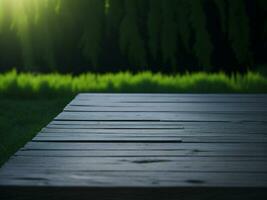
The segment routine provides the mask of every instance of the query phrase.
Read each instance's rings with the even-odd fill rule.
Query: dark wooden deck
[[[226,191],[230,190],[235,195],[243,194],[244,198],[265,198],[267,186],[267,95],[263,95],[175,94],[80,94],[49,124],[31,141],[23,148],[18,151],[0,170],[0,199],[23,198],[33,196],[50,198],[60,194],[63,198],[86,199],[93,196],[97,199],[148,199],[152,198],[169,199],[186,199],[186,192],[197,199],[202,195],[218,199],[222,198],[229,199]]]

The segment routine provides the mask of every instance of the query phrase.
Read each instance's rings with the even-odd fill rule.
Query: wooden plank
[[[71,129],[61,129],[56,130],[58,131],[48,130],[48,132],[44,131],[40,132],[37,136],[45,137],[49,137],[53,136],[57,137],[74,136],[82,136],[80,137],[87,136],[94,136],[99,137],[97,136],[104,137],[114,137],[128,137],[126,136],[133,137],[165,137],[176,137],[184,134],[180,134],[176,132],[158,132],[160,131],[152,132],[150,129],[147,133],[143,130],[134,132],[132,131],[128,133],[127,130],[123,132],[123,129],[119,129],[119,131],[105,129],[101,131],[100,132],[98,128],[95,132],[92,130],[87,129],[75,130],[71,131]],[[212,136],[212,134],[208,135],[206,136]],[[142,129],[137,129],[140,130]],[[189,135],[184,135],[187,136]]]
[[[77,157],[79,158],[73,157],[26,157],[16,156],[3,166],[3,170],[8,171],[19,171],[25,169],[37,169],[37,170],[41,168],[53,170],[61,170],[84,171],[97,171],[95,172],[104,171],[139,171],[141,172],[148,171],[160,172],[158,171],[171,172],[227,172],[250,173],[262,173],[267,172],[267,161],[231,161],[214,161],[204,160],[204,161],[200,158],[189,160],[177,160],[170,157],[162,159],[136,159],[130,158],[126,159],[110,158],[104,158]]]
[[[142,160],[154,160],[152,159],[161,160],[167,159],[170,157],[175,160],[180,161],[190,161],[194,160],[201,159],[201,161],[207,161],[212,162],[219,161],[223,162],[236,161],[267,161],[267,156],[225,156],[217,155],[213,156],[211,155],[207,156],[195,155],[181,155],[179,150],[174,150],[170,151],[166,150],[160,150],[156,151],[154,150],[148,151],[150,150],[144,151],[144,154],[141,154],[140,151],[134,151],[135,155],[133,155],[133,151],[125,151],[121,153],[123,154],[117,155],[111,155],[113,156],[107,155],[108,156],[103,155],[104,152],[102,151],[102,155],[97,155],[101,151],[68,150],[21,150],[16,152],[13,157],[55,157],[53,158],[60,157],[75,157],[77,158],[82,157],[86,157],[99,159],[114,158],[122,160],[126,160],[133,159],[131,160],[142,162]]]
[[[229,99],[222,99],[224,98],[212,99],[209,98],[205,99],[184,99],[176,100],[178,99],[168,100],[152,98],[135,100],[133,99],[109,100],[105,98],[101,98],[103,99],[92,99],[88,100],[84,99],[75,99],[71,101],[68,105],[77,106],[91,106],[95,105],[102,106],[100,105],[107,106],[112,105],[117,106],[121,105],[122,106],[128,106],[126,105],[133,106],[156,106],[160,105],[165,106],[173,106],[181,104],[197,104],[195,105],[202,104],[225,104],[229,106],[233,106],[238,104],[245,105],[252,104],[252,106],[258,104],[265,106],[266,106],[266,99],[259,100],[251,99],[233,99],[235,98]]]
[[[65,142],[156,142],[165,143],[178,142],[182,142],[181,138],[177,136],[163,137],[165,136],[153,136],[155,137],[147,136],[142,136],[138,137],[134,136],[110,136],[90,135],[84,136],[78,135],[80,136],[37,136],[31,141],[38,142]],[[264,138],[262,142],[265,142]]]
[[[69,125],[73,124],[84,125],[122,125],[120,124],[129,126],[134,125],[149,125],[147,124],[154,125],[160,125],[164,126],[175,125],[179,124],[179,122],[169,121],[149,121],[131,121],[127,122],[123,121],[118,122],[114,121],[91,121],[93,122],[78,121],[78,122],[74,120],[72,121],[56,121],[54,120],[50,122],[50,124],[57,125]]]
[[[206,94],[202,95],[194,94],[187,95],[179,94],[168,95],[156,94],[137,94],[113,95],[105,94],[99,95],[81,94],[76,97],[69,105],[89,105],[93,106],[98,105],[103,106],[113,104],[120,106],[124,103],[128,104],[127,106],[149,106],[153,104],[158,107],[160,106],[176,106],[180,103],[204,103],[204,102],[212,104],[221,103],[228,104],[232,104],[234,108],[237,102],[238,105],[245,103],[247,106],[249,102],[251,105],[247,107],[252,107],[254,103],[258,104],[261,103],[266,108],[267,95],[210,95]]]
[[[196,95],[182,95],[180,94],[164,96],[165,95],[130,95],[126,94],[128,95],[99,95],[95,96],[91,95],[87,96],[88,95],[78,95],[74,100],[84,101],[89,101],[91,100],[96,101],[96,100],[100,101],[127,102],[136,102],[140,101],[157,102],[171,101],[176,102],[252,102],[266,102],[267,98],[267,95],[258,96],[256,95],[207,95],[203,94],[199,95],[195,94]]]
[[[87,129],[54,129],[44,128],[39,134],[39,135],[48,136],[56,134],[60,136],[63,136],[67,134],[72,135],[80,134],[91,135],[105,135],[109,136],[114,134],[120,136],[153,136],[167,136],[165,137],[172,136],[176,136],[179,134],[183,134],[184,129],[128,129],[130,130],[124,129],[93,129],[95,130]]]
[[[170,122],[160,121],[156,122],[150,121],[143,122],[143,121],[84,121],[52,121],[47,127],[43,129],[46,132],[53,131],[53,129],[64,129],[64,131],[67,129],[76,129],[78,130],[85,129],[85,131],[109,132],[118,131],[116,132],[126,131],[130,133],[135,132],[147,132],[151,131],[155,132],[159,131],[163,133],[170,133],[169,129],[174,129],[175,132],[183,132],[187,134],[196,133],[210,133],[217,134],[215,133],[224,134],[230,133],[231,134],[237,133],[252,134],[265,134],[267,129],[267,123],[261,122],[239,122],[237,123],[231,122],[174,122],[176,121]],[[179,129],[183,129],[182,131]]]
[[[108,97],[131,97],[135,96],[142,97],[146,96],[144,97],[150,96],[148,97],[163,96],[183,96],[188,97],[207,96],[213,96],[240,97],[250,97],[259,98],[266,97],[267,95],[267,94],[247,94],[229,93],[223,93],[225,94],[219,93],[80,93],[74,98],[78,98],[82,96],[88,97],[99,97],[103,96]]]
[[[130,188],[139,187],[153,188],[164,187],[226,187],[262,187],[267,185],[267,178],[265,173],[219,173],[197,172],[173,172],[169,173],[165,172],[141,172],[143,173],[135,172],[90,172],[62,170],[48,170],[43,168],[38,170],[21,170],[17,173],[10,171],[3,176],[0,180],[0,185],[11,186],[15,185],[28,186],[45,186],[49,185],[51,187],[55,186],[76,187],[99,187],[103,188],[118,187],[132,187]]]
[[[84,120],[78,121],[75,120],[71,121],[54,121],[56,120],[49,122],[49,125],[86,125],[93,126],[97,125],[101,126],[106,125],[110,125],[111,127],[114,125],[118,126],[121,125],[130,126],[128,127],[135,126],[148,126],[153,127],[158,125],[159,126],[163,126],[167,128],[170,126],[186,126],[190,127],[203,126],[207,126],[209,123],[211,127],[216,126],[229,127],[227,126],[236,127],[245,127],[250,126],[248,127],[254,126],[259,127],[266,126],[267,124],[266,122],[211,122],[213,123],[207,122],[189,122],[169,121],[165,120],[161,121],[82,121]]]
[[[69,133],[76,134],[83,134],[81,133],[88,134],[131,134],[140,135],[140,134],[144,135],[149,134],[153,136],[154,135],[158,135],[158,134],[167,136],[171,134],[180,135],[190,136],[195,135],[203,135],[214,136],[218,135],[225,136],[233,135],[237,134],[241,136],[258,135],[266,135],[266,133],[267,127],[260,128],[255,130],[251,126],[251,130],[246,129],[245,127],[240,129],[235,129],[216,127],[217,126],[209,128],[207,127],[192,127],[166,129],[162,128],[158,129],[148,128],[144,129],[140,128],[134,128],[130,129],[124,128],[115,128],[111,129],[107,128],[105,129],[75,128],[70,128],[66,127],[58,128],[43,128],[40,134],[47,133],[47,134],[52,133],[60,133],[65,134]]]
[[[137,97],[183,97],[195,97],[193,98],[202,97],[224,97],[235,98],[239,97],[246,98],[244,97],[259,98],[267,98],[267,94],[247,94],[227,93],[223,94],[219,93],[78,93],[80,94],[76,95],[75,100],[76,98],[85,97],[83,98],[101,97],[112,98],[112,97],[116,98],[117,97],[121,98],[121,97],[125,98],[130,97],[128,98]]]
[[[116,125],[117,124],[111,125],[113,124],[107,125],[103,124],[101,125],[95,124],[89,125],[81,123],[81,124],[76,123],[76,124],[71,122],[79,122],[77,121],[70,121],[70,124],[60,124],[61,121],[56,121],[54,122],[58,122],[60,123],[59,124],[55,123],[51,123],[45,127],[46,130],[51,129],[91,129],[89,130],[96,129],[100,130],[111,129],[119,129],[117,130],[126,129],[128,130],[133,129],[140,129],[144,130],[147,129],[151,130],[160,129],[166,130],[173,129],[182,129],[184,128],[178,125],[171,125],[167,126],[157,125],[151,126],[153,125],[124,125],[123,123]],[[81,122],[85,122],[87,121],[83,121]],[[90,122],[92,121],[88,121],[86,122]]]
[[[232,136],[220,135],[222,136],[210,136],[204,135],[198,136],[176,135],[155,135],[151,134],[149,135],[139,135],[117,134],[66,134],[51,133],[47,134],[40,134],[31,141],[38,142],[159,142],[163,143],[170,142],[196,143],[267,143],[267,136],[262,136],[258,137],[252,136],[251,137],[242,135]]]
[[[181,103],[173,104],[165,106],[164,104],[158,105],[160,104],[152,104],[148,103],[139,105],[126,103],[110,103],[104,102],[106,103],[93,104],[90,106],[83,106],[79,105],[79,106],[68,105],[64,110],[70,112],[103,112],[107,111],[118,112],[183,112],[192,111],[197,112],[195,111],[202,112],[232,112],[267,112],[267,106],[256,103],[254,104],[250,103],[244,104],[238,104],[240,103],[232,104],[218,103],[214,104],[208,103]]]
[[[139,107],[143,108],[146,107],[150,108],[161,107],[165,108],[172,107],[180,107],[183,105],[187,105],[189,106],[191,104],[197,107],[205,106],[210,105],[215,108],[218,103],[220,109],[224,104],[226,108],[229,107],[247,107],[256,108],[260,106],[264,108],[265,110],[266,106],[266,101],[260,102],[226,102],[228,103],[222,102],[212,102],[214,101],[206,102],[197,102],[199,103],[193,102],[178,102],[174,101],[172,102],[168,101],[162,102],[129,102],[113,102],[100,100],[92,101],[94,100],[89,101],[83,100],[85,101],[76,100],[72,100],[68,105],[68,106],[79,107],[101,107],[105,108],[106,107],[122,108],[129,107]]]
[[[149,120],[158,121],[162,120],[173,121],[214,121],[218,122],[219,121],[225,122],[234,121],[232,122],[239,121],[258,121],[267,122],[267,113],[256,114],[252,115],[245,115],[241,113],[211,113],[188,112],[184,113],[164,113],[160,112],[156,113],[142,112],[137,113],[133,112],[96,112],[92,113],[78,112],[63,112],[58,115],[54,120],[72,120],[70,121],[77,120],[81,121],[84,120],[96,120],[103,121],[107,120],[112,121],[116,120],[117,121],[145,121]]]
[[[129,127],[132,126],[147,126],[149,125],[154,127],[155,126],[163,126],[167,128],[170,126],[176,126],[182,124],[182,123],[170,121],[161,121],[157,122],[149,121],[143,121],[133,122],[129,121],[129,122],[122,121],[118,122],[114,121],[87,121],[89,122],[83,121],[52,121],[48,124],[51,125],[83,125],[96,126],[96,125],[101,126],[108,125],[111,127],[115,125],[117,126],[122,125]]]
[[[267,146],[264,144],[225,144],[221,145],[215,144],[207,144],[197,143],[193,144],[187,143],[170,143],[166,144],[148,143],[107,143],[100,143],[102,142],[88,144],[84,143],[60,143],[38,142],[28,142],[23,149],[32,149],[45,150],[43,149],[52,150],[61,150],[63,149],[68,150],[72,150],[76,149],[81,150],[120,150],[118,151],[127,150],[136,150],[140,151],[147,150],[179,150],[184,151],[190,154],[190,151],[193,155],[193,153],[213,151],[217,152],[218,151],[226,152],[230,151],[241,152],[258,152],[262,155],[267,155]]]
[[[235,157],[238,161],[238,158],[242,157],[252,157],[257,158],[260,160],[265,160],[266,156],[266,152],[257,149],[255,150],[248,150],[240,149],[236,150],[214,149],[205,150],[195,149],[162,149],[158,150],[154,149],[143,149],[137,150],[139,149],[135,149],[126,150],[128,149],[114,150],[88,149],[81,149],[77,148],[70,149],[69,146],[64,147],[60,146],[57,148],[47,147],[39,146],[33,149],[23,149],[16,154],[19,155],[38,155],[38,152],[41,152],[44,157],[48,156],[53,157],[53,154],[56,158],[57,156],[62,157],[125,157],[163,157],[161,156],[170,157],[183,157],[187,156],[191,158],[194,157]],[[47,148],[51,148],[52,149],[47,149]]]
[[[90,156],[78,156],[74,158],[70,158],[71,162],[77,160],[79,163],[79,158],[83,159],[82,162],[98,163],[102,163],[106,162],[110,163],[130,163],[143,165],[155,163],[168,162],[199,162],[204,163],[217,162],[219,163],[224,162],[229,163],[246,162],[256,161],[259,162],[266,163],[267,161],[266,157],[228,157],[204,156],[206,157],[200,156],[170,156],[166,157],[163,155],[159,156],[153,156],[149,157],[147,156],[115,157],[117,156],[102,158],[104,157]],[[51,157],[50,161],[56,161],[58,156],[53,156],[50,151],[20,151],[19,150],[20,154],[16,154],[10,158],[13,161],[23,160],[23,163],[31,161],[29,160],[34,160],[39,159],[41,163],[47,161],[46,158],[42,160],[42,156],[47,157]],[[67,162],[71,156],[62,156],[62,161]],[[66,152],[68,151],[61,151],[61,153]],[[57,151],[51,151],[55,153]],[[70,152],[75,152],[74,150]],[[83,151],[79,151],[80,153]],[[27,153],[29,154],[22,154]],[[51,154],[46,154],[49,153]]]

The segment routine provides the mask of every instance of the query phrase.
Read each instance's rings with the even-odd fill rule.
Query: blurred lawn
[[[39,99],[35,100],[3,98],[0,98],[0,162],[0,167],[9,157],[16,152],[18,148],[22,147],[27,142],[38,133],[38,131],[50,122],[58,113],[62,111],[63,107],[70,101],[70,98],[54,99]]]
[[[130,73],[105,74],[101,75],[88,73],[77,76],[54,74],[43,75],[39,74],[23,73],[18,74],[15,70],[4,74],[0,74],[0,95],[4,96],[19,97],[40,97],[71,96],[80,92],[122,92],[135,93],[133,92],[146,93],[156,92],[163,93],[184,93],[188,92],[193,93],[267,93],[267,77],[255,72],[250,72],[244,75],[237,74],[229,76],[223,73],[216,73],[210,74],[202,72],[190,74],[179,75],[171,75],[153,74],[149,72],[144,72],[134,75]]]

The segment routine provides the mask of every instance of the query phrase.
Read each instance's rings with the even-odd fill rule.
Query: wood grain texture
[[[94,199],[101,197],[109,199],[117,199],[125,194],[125,200],[137,199],[159,199],[164,189],[168,190],[169,194],[174,194],[167,199],[178,199],[179,195],[179,190],[187,188],[191,189],[210,188],[247,188],[242,193],[247,192],[251,189],[267,188],[267,95],[215,94],[79,94],[74,100],[70,102],[60,114],[37,134],[33,139],[17,152],[9,160],[0,170],[0,195],[12,199],[12,191],[16,188],[21,188],[21,197],[31,191],[56,191],[55,188],[59,188],[55,195],[63,196],[67,198],[73,195],[78,199],[83,199],[77,196],[77,191],[93,191],[86,196],[93,195]],[[107,196],[103,196],[102,192],[110,188],[114,191],[119,190],[120,192],[112,192]],[[255,194],[255,198],[259,199],[266,194],[262,191]],[[47,197],[45,193],[37,192],[35,197],[42,198]],[[64,196],[64,191],[72,191],[69,196]],[[134,194],[137,194],[141,189],[142,195],[137,198]],[[150,194],[153,189],[154,195]],[[249,193],[242,198],[248,197]],[[226,195],[226,200],[230,197]]]
[[[254,113],[246,114],[238,112],[233,113],[221,112],[207,112],[203,113],[197,112],[174,113],[168,112],[94,112],[90,113],[84,112],[61,112],[54,120],[74,120],[83,121],[81,120],[88,121],[160,121],[164,120],[169,121],[201,121],[206,122],[204,121],[215,122],[240,122],[244,121],[259,122],[267,122],[267,112],[259,113]]]
[[[129,172],[134,171],[160,172],[164,172],[168,173],[175,172],[232,172],[242,173],[246,172],[255,173],[266,173],[267,171],[266,165],[267,161],[246,161],[224,160],[222,161],[213,159],[209,160],[198,157],[193,159],[160,158],[115,158],[117,157],[109,158],[100,158],[80,157],[76,158],[64,157],[59,158],[49,157],[26,157],[18,156],[9,160],[9,163],[5,167],[6,169],[14,174],[15,172],[24,170],[24,174],[28,171],[29,174],[33,170],[40,168],[55,170],[84,171],[97,171],[95,172],[104,171],[125,171]]]
[[[123,126],[113,127],[100,128],[98,127],[91,129],[87,127],[77,128],[77,126],[72,127],[72,126],[68,127],[54,128],[48,127],[41,130],[40,134],[58,133],[58,134],[62,133],[62,135],[65,134],[72,133],[73,135],[78,134],[134,134],[138,135],[143,134],[160,135],[165,134],[166,136],[170,134],[183,135],[189,135],[187,136],[196,135],[207,135],[211,134],[211,136],[217,136],[215,135],[222,136],[227,135],[229,136],[239,134],[237,135],[242,135],[251,136],[260,134],[264,137],[265,133],[264,127],[247,127],[246,131],[245,131],[234,126],[230,127],[221,126],[217,126],[212,127],[212,125],[208,126],[208,122],[206,127],[200,127],[202,126],[196,127],[174,127],[170,128],[162,127],[159,128],[154,126],[149,128],[145,126],[144,128],[136,126],[128,128]]]
[[[55,186],[76,187],[146,187],[150,188],[157,187],[174,187],[173,189],[180,187],[225,187],[227,183],[227,187],[261,187],[267,183],[267,180],[263,173],[229,173],[223,172],[219,173],[197,172],[173,172],[169,173],[163,172],[113,172],[85,172],[83,171],[77,172],[70,170],[51,170],[53,171],[43,169],[37,170],[29,169],[25,171],[23,170],[17,172],[19,173],[3,173],[2,177],[0,181],[0,185],[10,185],[10,186],[19,184],[23,186]]]
[[[156,104],[146,103],[141,104],[119,103],[109,103],[105,102],[98,105],[93,106],[87,105],[82,106],[80,105],[68,105],[63,111],[76,112],[194,112],[231,112],[229,113],[236,112],[241,112],[245,113],[250,112],[267,112],[267,106],[261,103],[242,103],[244,104],[237,103],[233,104],[217,103],[197,103],[199,104],[193,103],[175,103],[171,104],[161,103]]]

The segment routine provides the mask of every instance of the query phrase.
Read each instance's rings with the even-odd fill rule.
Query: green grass
[[[33,100],[27,99],[22,99],[0,98],[0,112],[1,110],[0,119],[0,166],[13,154],[21,147],[33,137],[38,133],[38,131],[51,121],[63,108],[70,100],[69,98],[55,99],[37,99]]]
[[[210,74],[202,72],[198,73],[179,75],[171,75],[153,74],[149,72],[143,72],[134,75],[130,73],[105,74],[101,75],[88,73],[77,76],[68,75],[52,74],[43,75],[39,74],[23,73],[17,73],[15,70],[4,74],[0,74],[0,95],[16,97],[37,97],[70,96],[80,92],[126,92],[130,93],[139,92],[147,92],[151,93],[155,92],[174,93],[179,92],[184,93],[188,92],[195,93],[267,93],[267,78],[256,72],[250,72],[244,75],[237,74],[229,76],[223,73],[218,73]]]

